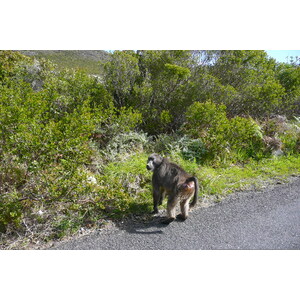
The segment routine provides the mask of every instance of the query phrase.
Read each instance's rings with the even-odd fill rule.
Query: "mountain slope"
[[[85,71],[90,74],[96,74],[98,75],[102,73],[102,68],[101,64],[109,59],[110,55],[107,51],[101,50],[20,50],[21,53],[28,56],[32,56],[38,58],[44,58],[48,59],[57,64],[58,69],[67,68],[71,68],[80,69]]]

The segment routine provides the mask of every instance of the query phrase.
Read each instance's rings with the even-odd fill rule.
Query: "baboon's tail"
[[[198,181],[196,177],[191,177],[186,181],[191,182],[189,181],[194,181],[195,185],[195,191],[192,202],[190,203],[190,207],[196,206],[194,205],[197,203],[198,197],[198,189],[199,191]]]

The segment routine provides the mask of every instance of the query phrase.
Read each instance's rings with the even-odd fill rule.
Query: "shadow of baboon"
[[[128,233],[135,234],[144,234],[148,235],[153,234],[162,234],[164,233],[163,229],[171,225],[165,224],[161,221],[165,220],[165,216],[161,216],[163,215],[163,213],[159,213],[159,215],[151,216],[146,214],[140,216],[136,216],[132,218],[118,222],[115,222],[115,224],[119,229],[127,231]],[[176,219],[177,222],[182,222],[182,220],[178,220]]]

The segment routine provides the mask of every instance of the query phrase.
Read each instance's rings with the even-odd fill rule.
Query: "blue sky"
[[[295,59],[295,56],[298,56],[300,59],[300,50],[265,50],[270,57],[274,58],[279,62],[288,62],[287,57],[289,56],[293,56]]]

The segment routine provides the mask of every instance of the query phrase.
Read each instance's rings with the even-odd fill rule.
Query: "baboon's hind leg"
[[[174,221],[175,220],[176,212],[176,206],[179,200],[177,196],[174,196],[172,195],[168,197],[167,210],[167,219],[166,219],[161,223],[168,224]]]
[[[184,221],[188,218],[189,208],[189,201],[191,197],[189,197],[186,199],[181,201],[180,206],[181,210],[181,214],[179,214],[175,217],[178,219],[182,221]]]

